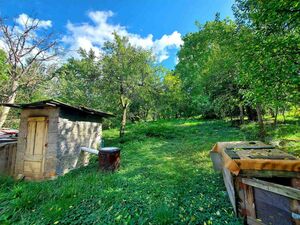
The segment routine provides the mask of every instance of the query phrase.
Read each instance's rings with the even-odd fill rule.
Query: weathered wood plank
[[[253,187],[248,185],[245,185],[245,202],[247,213],[247,218],[249,217],[256,218],[255,204],[254,197]]]
[[[25,177],[26,176],[43,176],[44,168],[44,158],[45,150],[44,152],[46,138],[48,134],[47,131],[47,117],[32,117],[28,118],[28,131],[29,131],[27,139],[27,150],[23,158],[24,160],[24,168],[23,168]]]
[[[15,160],[17,147],[17,143],[15,142],[12,142],[8,143],[4,143],[0,148],[0,172],[1,174],[12,175],[14,170],[15,164]]]
[[[230,201],[234,209],[234,211],[237,215],[236,202],[235,193],[233,181],[233,178],[229,170],[224,167],[222,171],[223,175],[223,177],[226,189],[229,196]]]
[[[239,174],[239,176],[244,177],[262,177],[266,178],[277,177],[284,177],[289,178],[287,177],[294,178],[300,178],[300,173],[296,172],[286,171],[265,170],[241,170]]]
[[[247,217],[247,224],[250,225],[266,225],[263,223],[259,220],[251,217]]]
[[[210,155],[211,159],[213,163],[213,167],[215,171],[221,171],[222,169],[223,163],[222,158],[220,154],[216,152],[212,152],[211,150]]]
[[[44,121],[40,122],[37,122],[36,128],[35,143],[35,148],[34,155],[43,155],[45,136],[46,136],[45,131],[46,133],[45,127],[46,129],[46,125]]]
[[[295,225],[300,225],[300,201],[298,200],[291,200],[291,204],[290,202],[292,212],[294,216],[291,217],[293,217],[293,221]],[[300,190],[300,179],[296,178],[292,178],[294,179],[291,179],[291,186],[296,189],[299,190]]]
[[[28,121],[31,122],[31,121],[34,122],[42,122],[48,119],[46,118],[48,117],[28,117]]]
[[[33,155],[34,153],[35,134],[36,130],[36,122],[34,121],[28,121],[27,135],[27,139],[26,154],[28,154]]]
[[[247,216],[245,200],[245,192],[244,190],[246,185],[242,183],[241,179],[240,177],[236,177],[235,180],[235,185],[236,195],[237,201],[236,199],[237,210],[239,215],[245,217]]]
[[[293,199],[300,200],[300,190],[290,187],[282,185],[264,181],[258,179],[254,179],[242,178],[242,182],[245,184],[255,187],[265,190],[282,195]]]

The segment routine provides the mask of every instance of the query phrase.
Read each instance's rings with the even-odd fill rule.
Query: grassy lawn
[[[97,172],[97,164],[96,159],[87,167],[75,170],[53,181],[35,182],[16,182],[4,177],[0,178],[0,223],[9,224],[208,224],[242,224],[239,220],[235,218],[225,190],[221,176],[213,172],[208,153],[216,141],[244,140],[250,138],[247,132],[253,129],[251,125],[243,130],[231,127],[225,121],[177,120],[170,121],[148,122],[128,126],[125,143],[120,145],[117,139],[118,131],[114,129],[103,132],[106,146],[120,146],[122,150],[121,169],[115,173],[105,173]]]
[[[284,123],[283,120],[283,116],[278,117],[279,122],[275,128],[272,118],[266,118],[266,129],[267,133],[266,142],[276,146],[283,150],[300,157],[300,119],[298,115],[298,117],[292,116],[287,116]],[[255,140],[259,138],[257,136],[258,132],[258,127],[257,123],[252,122],[242,126],[241,129],[244,134],[247,140]]]

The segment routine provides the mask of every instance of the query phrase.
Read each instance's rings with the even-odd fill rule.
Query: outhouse
[[[114,116],[111,114],[83,107],[77,107],[55,100],[47,100],[26,104],[2,104],[2,105],[21,109],[19,132],[17,147],[13,176],[18,177],[24,177],[27,179],[46,179],[62,175],[79,166],[88,164],[89,156],[86,152],[81,152],[80,147],[85,146],[92,148],[97,148],[101,140],[103,118]]]

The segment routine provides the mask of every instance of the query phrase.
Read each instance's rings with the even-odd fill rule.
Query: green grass
[[[270,143],[278,147],[283,150],[295,155],[296,156],[300,157],[300,122],[299,117],[287,116],[285,122],[283,122],[283,117],[279,115],[278,121],[279,120],[277,126],[274,126],[272,119],[267,117],[266,120],[265,125],[267,133],[266,140],[267,143]],[[250,140],[254,140],[258,139],[258,127],[257,123],[252,122],[242,126],[241,129],[245,135],[246,139]]]
[[[0,224],[155,224],[242,224],[234,215],[221,176],[213,171],[208,152],[217,141],[223,141],[244,140],[249,138],[247,132],[252,129],[251,124],[241,130],[237,128],[230,127],[228,122],[220,121],[183,120],[171,120],[169,121],[149,122],[129,125],[123,144],[119,144],[117,137],[119,133],[116,129],[105,131],[104,136],[106,146],[118,146],[122,148],[120,170],[114,173],[102,173],[97,171],[97,163],[95,158],[89,166],[72,171],[64,176],[52,181],[36,182],[14,182],[11,178],[0,177]]]

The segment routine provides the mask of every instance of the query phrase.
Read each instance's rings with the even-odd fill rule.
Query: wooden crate
[[[238,174],[232,173],[226,166],[228,166],[228,159],[226,164],[222,156],[224,152],[219,151],[219,154],[214,148],[218,145],[215,145],[210,154],[214,165],[214,169],[222,172],[224,182],[229,198],[234,210],[235,214],[244,218],[245,224],[256,224],[291,225],[293,224],[300,225],[300,173],[297,171],[264,170],[247,169],[240,170]],[[220,143],[224,150],[228,150],[228,145],[237,147],[240,143],[247,152],[250,147],[244,145],[248,143],[242,142],[237,144],[232,142],[227,144],[223,142],[224,143]],[[270,149],[270,151],[277,151],[270,146],[265,145],[262,149]],[[236,156],[234,155],[229,156],[234,160]],[[257,149],[262,148],[259,146],[254,148]],[[252,168],[256,168],[254,164]]]
[[[300,224],[300,186],[298,186],[300,179],[295,178],[287,179],[283,182],[291,181],[290,185],[285,185],[254,178],[249,178],[235,177],[235,189],[237,194],[236,199],[236,204],[238,215],[242,216],[247,224],[274,224],[287,225]],[[277,181],[281,181],[277,177]]]

